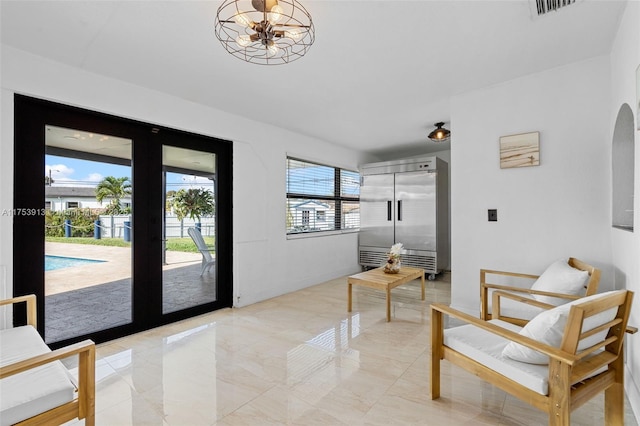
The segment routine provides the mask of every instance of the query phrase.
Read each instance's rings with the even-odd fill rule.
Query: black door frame
[[[132,265],[133,297],[132,304],[132,323],[53,343],[51,347],[59,347],[88,338],[101,342],[219,309],[232,306],[232,174],[232,142],[128,119],[22,95],[14,94],[14,212],[43,211],[45,192],[43,177],[45,154],[45,126],[49,125],[132,139],[133,222],[132,227],[133,248]],[[216,153],[216,220],[217,300],[176,312],[162,314],[162,270],[163,210],[157,206],[163,206],[162,145],[167,145]],[[44,215],[15,214],[13,224],[13,296],[35,294],[37,298],[38,331],[44,337],[45,322],[44,267]],[[24,324],[24,308],[17,306],[14,310],[14,324]]]

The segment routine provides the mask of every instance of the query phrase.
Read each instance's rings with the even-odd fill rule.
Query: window
[[[287,197],[286,224],[287,234],[294,234],[351,229],[357,230],[360,224],[359,209],[359,200],[360,180],[358,172],[347,170],[288,157],[287,162]]]
[[[45,209],[47,210],[51,210],[52,206],[52,205],[51,201],[45,201]]]
[[[71,201],[66,203],[66,208],[68,209],[72,209],[79,208],[79,202],[71,202]]]

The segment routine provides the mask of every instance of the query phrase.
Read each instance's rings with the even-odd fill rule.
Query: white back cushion
[[[582,298],[541,313],[528,323],[519,333],[547,345],[559,348],[561,344],[570,309],[572,305],[594,300],[616,292],[611,291]],[[515,342],[511,342],[503,349],[503,355],[518,361],[535,364],[548,364],[548,356]],[[588,331],[614,319],[617,313],[617,306],[608,310],[586,318],[583,323],[582,332]],[[579,342],[578,351],[583,350],[603,340],[608,332],[608,328]]]
[[[588,272],[574,268],[568,264],[568,260],[564,259],[552,263],[534,283],[530,289],[534,290],[575,295],[581,295],[584,291],[584,287],[589,280],[589,276]],[[537,295],[532,295],[536,300],[556,306],[566,303],[568,299],[563,299],[549,296]]]

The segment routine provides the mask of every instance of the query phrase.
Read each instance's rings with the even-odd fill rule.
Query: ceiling
[[[412,155],[448,149],[448,144],[432,143],[426,138],[436,121],[446,121],[455,144],[455,123],[450,123],[450,96],[562,65],[609,53],[626,2],[613,0],[583,0],[563,10],[532,19],[528,0],[356,1],[300,0],[313,17],[317,39],[305,57],[289,64],[274,66],[251,65],[228,54],[214,35],[213,25],[216,12],[222,1],[0,1],[2,43],[73,66],[163,92],[198,103],[382,157],[394,151]]]
[[[63,155],[63,151],[71,151],[75,153],[82,153],[78,158],[90,159],[94,161],[110,161],[106,159],[100,160],[105,157],[129,160],[118,164],[130,165],[132,150],[132,140],[118,137],[47,125],[45,143],[48,148],[57,148],[62,151],[55,151],[56,155],[61,155],[73,157],[78,154],[68,152]],[[215,154],[178,147],[163,145],[163,166],[168,167],[170,172],[178,170],[182,173],[197,172],[206,177],[215,175]]]

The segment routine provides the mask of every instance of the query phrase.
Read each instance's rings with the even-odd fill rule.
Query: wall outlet
[[[488,212],[488,221],[497,221],[497,209],[489,209]]]

